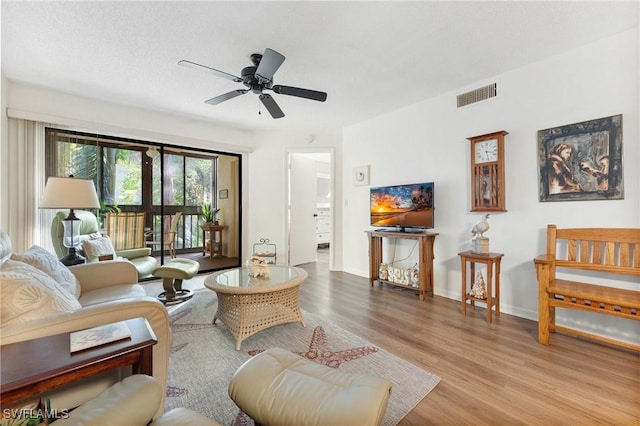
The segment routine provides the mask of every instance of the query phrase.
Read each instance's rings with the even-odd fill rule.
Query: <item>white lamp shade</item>
[[[50,177],[45,187],[42,199],[39,206],[40,208],[63,209],[79,209],[100,208],[100,203],[97,196],[94,184],[92,180],[70,177]]]

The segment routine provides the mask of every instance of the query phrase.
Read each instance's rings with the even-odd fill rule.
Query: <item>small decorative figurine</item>
[[[388,278],[388,265],[384,262],[380,264],[379,269],[379,278],[382,280],[387,280]]]
[[[410,284],[414,287],[419,287],[419,269],[416,267],[415,267],[411,269],[411,271]]]
[[[249,271],[249,275],[255,277],[268,277],[270,272],[268,265],[266,261],[256,256],[253,256],[247,260],[247,267]]]
[[[407,285],[409,284],[410,276],[410,269],[403,269],[402,272],[402,278],[400,282],[402,284]]]
[[[470,294],[472,296],[481,299],[486,299],[487,296],[486,291],[486,285],[481,271],[476,271],[475,281],[472,286]]]
[[[394,268],[392,267],[388,267],[387,276],[387,280],[391,282],[394,282],[395,280],[394,272]]]
[[[484,214],[482,220],[482,221],[476,224],[471,231],[472,235],[472,251],[476,253],[485,254],[489,254],[489,238],[485,237],[484,233],[488,231],[490,227],[488,223],[489,214]]]
[[[482,221],[476,224],[472,229],[472,239],[475,239],[479,237],[484,239],[484,237],[483,233],[488,231],[490,227],[487,220],[490,216],[490,214],[487,214],[483,215]]]

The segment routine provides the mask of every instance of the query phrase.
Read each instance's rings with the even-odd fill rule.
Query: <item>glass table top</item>
[[[237,268],[216,272],[209,276],[205,280],[205,286],[210,289],[215,290],[225,290],[230,291],[237,290],[241,292],[262,291],[270,289],[283,288],[298,285],[307,277],[307,272],[300,268],[273,265],[269,265],[269,277],[256,277],[249,275],[249,270],[245,267]]]

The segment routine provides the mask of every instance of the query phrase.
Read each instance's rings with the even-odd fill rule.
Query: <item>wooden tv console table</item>
[[[425,300],[425,294],[429,296],[433,296],[433,272],[434,244],[437,233],[419,232],[368,231],[367,232],[369,239],[369,247],[370,269],[369,273],[370,281],[370,286],[373,287],[375,280],[396,286],[414,289],[414,287],[386,280],[379,279],[379,267],[383,260],[383,238],[417,240],[419,248],[418,260],[419,276],[419,294],[420,300]]]

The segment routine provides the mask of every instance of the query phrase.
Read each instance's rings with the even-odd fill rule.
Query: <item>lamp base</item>
[[[66,266],[71,266],[79,264],[83,264],[86,262],[85,258],[79,255],[75,252],[75,249],[72,253],[70,249],[69,254],[60,259],[59,260]]]

